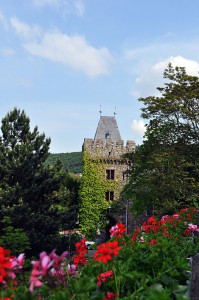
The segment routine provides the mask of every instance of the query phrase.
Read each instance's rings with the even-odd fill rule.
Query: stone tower
[[[109,237],[109,229],[118,222],[123,222],[127,224],[128,214],[128,209],[125,209],[125,205],[122,205],[123,208],[118,210],[117,206],[121,207],[120,194],[123,187],[126,183],[126,171],[130,166],[130,162],[124,156],[125,154],[135,152],[135,141],[127,141],[125,145],[121,137],[117,124],[116,118],[111,116],[100,116],[100,118],[95,135],[94,139],[84,139],[83,150],[83,173],[80,191],[79,220],[80,229],[88,238],[95,238],[99,228],[101,233],[101,242]],[[106,235],[102,238],[102,234]]]
[[[119,199],[120,193],[121,190],[126,183],[126,179],[125,172],[129,168],[129,164],[128,160],[123,157],[124,154],[134,152],[135,150],[135,142],[127,140],[126,146],[121,138],[117,123],[116,118],[112,116],[100,116],[100,118],[95,135],[94,139],[84,139],[83,149],[89,153],[91,159],[96,157],[100,158],[104,168],[104,178],[108,181],[114,181],[118,183],[116,190],[106,190],[105,197],[107,201],[111,200],[111,201]]]

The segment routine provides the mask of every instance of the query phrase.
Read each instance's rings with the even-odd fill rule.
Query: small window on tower
[[[112,202],[114,199],[114,191],[107,191],[106,194],[106,200],[109,201],[111,200]]]
[[[106,170],[106,179],[109,180],[114,180],[115,176],[115,170]]]
[[[111,135],[109,131],[108,130],[105,134],[105,139],[111,139]]]

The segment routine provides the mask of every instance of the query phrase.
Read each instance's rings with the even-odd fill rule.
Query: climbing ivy
[[[118,188],[118,182],[114,181],[107,181],[105,173],[105,163],[101,160],[99,154],[92,158],[89,153],[84,149],[83,156],[83,171],[81,183],[80,188],[80,195],[79,216],[80,228],[83,234],[89,239],[94,239],[98,228],[101,229],[105,228],[107,220],[107,211],[109,206],[111,205],[112,201],[106,201],[105,194],[107,190],[114,190]]]

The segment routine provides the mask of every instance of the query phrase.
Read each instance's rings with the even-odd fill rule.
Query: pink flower
[[[17,257],[15,257],[11,259],[12,265],[12,269],[14,270],[18,270],[22,269],[25,263],[24,253],[21,254]]]
[[[23,253],[19,255],[16,260],[18,265],[18,268],[21,269],[22,269],[25,263],[25,254]]]
[[[55,250],[54,250],[50,253],[49,257],[55,262],[57,266],[61,265],[61,264],[63,260],[68,254],[68,252],[66,251],[62,253],[60,257],[55,253]]]
[[[66,272],[62,267],[61,268],[63,259],[67,256],[68,252],[63,252],[61,256],[60,257],[55,253],[54,249],[49,255],[45,252],[40,253],[40,256],[38,261],[32,261],[33,269],[31,273],[30,280],[31,283],[30,287],[30,291],[32,292],[34,288],[34,286],[42,286],[43,282],[49,279],[50,279],[51,282],[52,277],[57,277],[52,280],[56,283],[64,283],[62,279],[66,277]],[[22,257],[19,258],[22,259]]]
[[[164,220],[162,221],[167,220],[170,218],[168,215],[163,215],[165,216],[162,216],[161,220]]]
[[[67,273],[70,275],[75,275],[76,273],[76,266],[74,264],[70,265],[70,263],[67,267]]]
[[[33,261],[31,262],[33,266],[33,270],[37,270],[39,273],[39,274],[43,275],[43,276],[47,274],[48,271],[53,264],[53,260],[52,262],[50,258],[46,253],[47,252],[42,252],[40,255],[40,260],[38,261]]]
[[[188,229],[190,229],[190,230],[199,232],[199,227],[198,229],[197,225],[191,224],[192,223],[188,224]]]
[[[139,241],[140,243],[144,243],[145,242],[145,238],[142,236],[141,236]]]
[[[33,269],[31,273],[30,280],[30,289],[29,287],[30,292],[33,292],[35,286],[39,287],[43,285],[42,281],[41,280],[41,275],[40,277],[41,273],[38,270],[34,269]]]
[[[177,219],[181,216],[177,213],[172,215],[174,219]]]

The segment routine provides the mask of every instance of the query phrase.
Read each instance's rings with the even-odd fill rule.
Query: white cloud
[[[181,56],[177,56],[175,57],[171,56],[165,60],[158,63],[153,66],[154,71],[157,72],[163,72],[170,62],[173,66],[184,67],[186,68],[186,72],[191,75],[195,75],[198,76],[199,68],[199,64],[198,62],[193,60],[187,59]]]
[[[146,130],[146,127],[144,121],[141,119],[137,120],[133,120],[131,126],[132,131],[134,140],[136,141],[136,144],[140,144],[142,143],[144,134]]]
[[[136,79],[131,94],[136,97],[144,97],[153,95],[155,96],[159,95],[159,93],[156,89],[156,87],[161,87],[165,81],[165,79],[163,79],[163,75],[164,71],[168,65],[169,61],[174,66],[185,67],[188,74],[198,76],[199,68],[199,64],[197,61],[193,60],[187,59],[181,56],[171,56],[159,62],[152,65],[148,65],[143,68],[140,69],[140,74]]]
[[[24,44],[25,49],[32,55],[39,56],[52,61],[61,63],[73,68],[77,69],[82,71],[91,77],[94,77],[103,74],[107,74],[109,71],[109,65],[111,61],[111,55],[107,48],[101,48],[97,49],[90,45],[86,40],[84,36],[77,35],[73,36],[66,35],[58,31],[48,32],[42,38],[41,42],[35,41],[29,42]]]
[[[30,54],[34,56],[38,56],[49,60],[54,62],[61,63],[67,66],[81,71],[91,77],[95,77],[101,75],[108,74],[112,60],[111,54],[107,48],[103,47],[99,48],[95,48],[87,42],[84,36],[78,35],[71,35],[64,34],[58,30],[43,32],[41,28],[37,26],[30,26],[29,24],[22,22],[14,16],[10,21],[11,25],[19,36],[21,38],[24,40],[23,46]]]
[[[17,34],[21,37],[22,37],[26,38],[31,39],[35,37],[40,35],[41,33],[41,29],[37,26],[30,26],[26,23],[22,22],[18,19],[16,17],[12,17],[10,20],[10,22],[12,26],[15,30]]]

